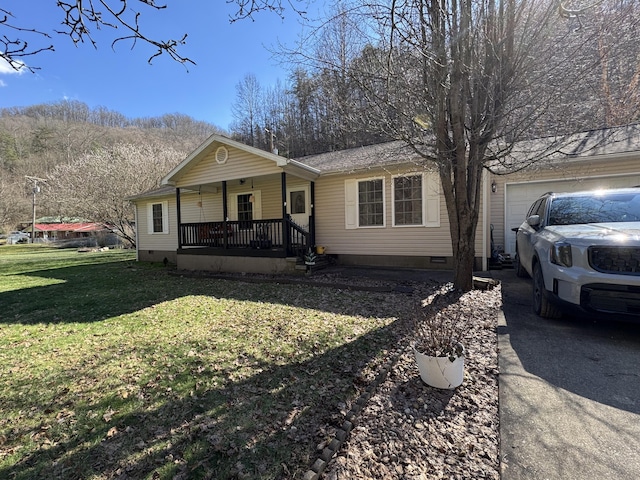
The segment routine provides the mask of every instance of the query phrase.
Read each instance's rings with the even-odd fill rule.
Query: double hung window
[[[370,228],[386,228],[387,218],[391,218],[393,227],[440,227],[440,195],[439,180],[436,173],[426,173],[411,173],[391,177],[391,192],[385,192],[387,182],[386,177],[362,179],[345,179],[345,229]],[[391,212],[387,210],[387,198],[391,198]]]
[[[384,226],[384,183],[382,179],[373,179],[358,182],[358,201],[359,221],[358,223],[360,227],[379,226]]]
[[[164,201],[155,203],[149,204],[148,209],[148,233],[153,234],[169,234],[168,215],[168,202]]]
[[[412,175],[410,176],[401,176],[393,178],[394,212],[394,225],[399,226],[418,226],[423,225],[423,175]]]
[[[250,229],[253,218],[253,203],[251,198],[252,194],[239,194],[237,197],[237,204],[239,227],[241,229]]]

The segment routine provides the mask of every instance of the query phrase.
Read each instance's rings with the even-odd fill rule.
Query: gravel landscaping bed
[[[499,479],[498,365],[497,360],[497,313],[501,306],[501,290],[499,286],[487,291],[475,290],[464,295],[458,300],[474,311],[472,324],[466,344],[465,375],[463,384],[455,390],[439,390],[422,383],[413,357],[411,332],[409,330],[395,353],[397,356],[383,382],[375,388],[359,415],[353,419],[353,427],[339,450],[328,463],[321,477],[328,480],[349,479],[461,479],[478,478]],[[414,285],[413,299],[423,298],[433,290]],[[406,296],[399,296],[398,301],[407,302]]]

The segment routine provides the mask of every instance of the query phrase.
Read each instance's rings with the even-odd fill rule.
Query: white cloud
[[[0,79],[0,88],[5,87],[8,85],[5,82]]]
[[[10,63],[4,58],[0,58],[0,75],[5,74],[20,74],[24,73],[27,69],[26,65],[23,62],[15,60]]]

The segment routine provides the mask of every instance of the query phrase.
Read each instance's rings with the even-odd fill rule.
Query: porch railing
[[[311,234],[298,225],[288,217],[284,223],[282,219],[275,219],[242,221],[183,223],[179,227],[181,247],[245,248],[262,249],[281,249],[285,248],[284,224],[286,228],[287,237],[286,246],[288,255],[302,256],[310,248]]]
[[[289,249],[288,254],[294,256],[303,257],[306,251],[311,247],[310,242],[310,233],[289,218],[287,218],[287,223],[289,234]]]

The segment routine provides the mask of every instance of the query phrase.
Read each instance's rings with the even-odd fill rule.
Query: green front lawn
[[[257,478],[264,479],[300,478],[320,452],[316,450],[342,422],[341,412],[361,387],[366,366],[380,361],[397,340],[392,327],[399,314],[387,297],[399,294],[350,291],[309,286],[231,281],[173,275],[162,265],[136,264],[133,251],[83,253],[30,245],[0,246],[0,478],[23,479]]]

